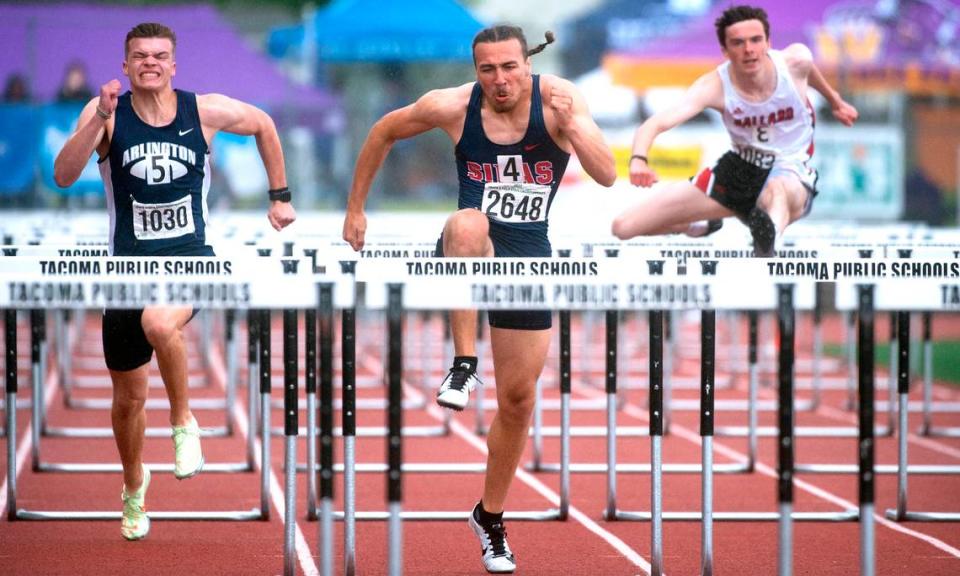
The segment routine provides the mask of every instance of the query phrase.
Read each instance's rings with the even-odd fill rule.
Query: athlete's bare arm
[[[839,93],[830,86],[814,62],[812,54],[808,47],[799,43],[794,43],[783,50],[784,57],[801,97],[807,98],[807,86],[811,87],[818,91],[830,104],[833,116],[840,122],[846,126],[852,126],[859,116],[856,108],[843,100]]]
[[[613,155],[606,143],[602,133],[590,114],[585,100],[573,84],[567,80],[555,76],[541,75],[541,81],[544,85],[546,109],[550,111],[545,121],[549,130],[553,122],[562,137],[560,142],[566,141],[570,143],[580,162],[586,171],[595,181],[604,186],[610,186],[616,181],[616,170]]]
[[[104,138],[109,134],[108,128],[113,122],[112,115],[116,108],[121,86],[119,80],[114,79],[100,87],[100,96],[87,103],[81,113],[77,125],[76,131],[72,134],[58,154],[54,164],[54,180],[58,186],[67,187],[76,182],[94,151],[99,151],[101,156],[106,154],[108,138]],[[105,119],[96,113],[98,108],[111,118]]]
[[[723,107],[723,89],[719,74],[715,71],[711,71],[698,78],[687,90],[677,105],[653,115],[638,127],[634,136],[632,154],[646,157],[653,142],[658,135],[683,123],[710,107],[721,111]],[[657,175],[642,159],[632,158],[630,162],[630,180],[633,185],[647,187],[658,181]]]
[[[209,143],[218,131],[255,137],[260,156],[267,174],[270,189],[281,189],[287,186],[283,153],[277,129],[272,119],[268,114],[256,107],[241,101],[219,94],[197,95],[197,108],[205,138]],[[297,215],[289,202],[272,202],[268,212],[268,219],[273,227],[279,230],[293,222]]]
[[[371,185],[391,148],[395,142],[415,136],[435,128],[443,129],[455,144],[459,141],[472,87],[472,83],[453,88],[433,90],[423,95],[414,103],[386,114],[374,124],[362,146],[356,162],[354,175],[347,203],[342,238],[358,251],[363,248],[366,228],[365,204]]]

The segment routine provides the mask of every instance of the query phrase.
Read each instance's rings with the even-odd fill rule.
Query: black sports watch
[[[272,189],[268,191],[268,194],[270,201],[276,201],[289,203],[292,197],[288,187],[284,187],[277,189]]]

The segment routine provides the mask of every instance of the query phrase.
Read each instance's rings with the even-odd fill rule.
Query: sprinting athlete
[[[521,28],[510,26],[497,26],[480,31],[472,42],[477,81],[457,87],[430,91],[412,104],[387,114],[373,126],[359,154],[346,211],[342,237],[356,250],[363,248],[366,229],[364,206],[372,181],[394,142],[440,127],[454,143],[459,182],[458,210],[447,219],[438,246],[439,255],[465,257],[551,257],[548,233],[549,210],[571,153],[576,153],[586,172],[601,185],[611,186],[616,177],[613,156],[578,91],[569,81],[555,76],[531,74],[530,57],[553,40],[548,32],[547,42],[529,51]],[[483,565],[490,573],[512,573],[517,565],[507,542],[502,520],[503,505],[525,444],[534,403],[536,382],[546,362],[552,315],[543,311],[491,312],[489,316],[498,408],[488,435],[489,453],[482,500],[476,504],[468,522],[481,542]],[[454,363],[437,394],[438,404],[462,411],[478,378],[475,345],[477,316],[475,311],[451,311],[451,321],[455,351]]]
[[[859,114],[831,88],[813,62],[810,50],[802,44],[793,44],[781,51],[770,49],[768,20],[764,9],[738,5],[725,11],[715,22],[718,39],[727,61],[694,82],[677,105],[652,116],[636,130],[630,163],[630,179],[634,185],[648,187],[659,180],[647,163],[647,154],[656,136],[711,108],[721,113],[733,147],[711,168],[706,168],[690,181],[665,184],[637,206],[622,213],[613,221],[612,233],[623,240],[637,236],[684,232],[696,237],[717,230],[725,217],[736,216],[745,222],[751,231],[756,256],[772,256],[776,238],[789,224],[809,214],[816,192],[816,172],[808,164],[814,150],[814,113],[806,94],[811,86],[827,99],[837,120],[850,127]]]
[[[198,95],[171,87],[176,70],[176,35],[163,24],[145,23],[135,26],[126,36],[123,72],[130,82],[130,91],[120,95],[121,84],[117,78],[101,86],[99,97],[92,99],[81,112],[77,127],[55,160],[55,181],[64,188],[76,181],[92,154],[97,151],[110,219],[110,254],[114,256],[213,256],[213,249],[206,244],[207,193],[210,179],[209,144],[218,131],[255,136],[271,187],[268,219],[277,231],[296,219],[287,188],[282,150],[274,123],[266,113],[254,107],[219,94]],[[130,541],[145,538],[151,526],[143,504],[151,476],[142,459],[149,364],[154,351],[171,406],[170,417],[175,453],[175,475],[179,480],[198,474],[203,466],[199,425],[188,407],[187,358],[183,329],[195,312],[191,306],[104,311],[102,333],[104,354],[113,384],[112,424],[123,468],[121,534]]]

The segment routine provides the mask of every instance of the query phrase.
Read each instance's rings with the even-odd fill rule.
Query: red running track
[[[6,472],[4,466],[0,528],[0,574],[283,574],[283,438],[273,438],[270,464],[272,479],[270,519],[245,522],[205,521],[155,521],[147,540],[128,543],[121,538],[117,521],[9,521]],[[647,574],[650,557],[650,524],[602,519],[608,493],[605,473],[572,474],[570,518],[564,521],[506,523],[521,574]],[[876,574],[954,575],[960,573],[960,531],[954,523],[895,523],[882,518],[882,511],[896,506],[896,476],[877,476]],[[120,474],[32,471],[28,409],[18,412],[17,507],[35,510],[120,510]],[[259,472],[208,473],[180,482],[168,474],[156,473],[147,500],[149,510],[247,510],[259,506]],[[404,521],[403,544],[404,574],[483,574],[477,542],[464,522]],[[794,523],[794,573],[846,576],[860,572],[859,523]],[[714,523],[714,566],[717,574],[776,574],[778,525],[773,522]],[[445,414],[429,401],[446,363],[437,319],[425,326],[416,322],[406,334],[407,398],[426,397],[426,409],[405,411],[405,426],[438,426]],[[775,438],[760,438],[757,470],[749,474],[715,474],[714,511],[776,511]],[[482,474],[405,474],[403,510],[469,510],[481,492]],[[445,437],[404,439],[404,462],[484,462],[485,439],[475,434],[473,410],[455,416]],[[627,323],[620,384],[629,388],[617,417],[619,427],[646,427],[646,351],[643,321]],[[602,322],[587,323],[574,319],[574,399],[603,402]],[[795,511],[837,511],[857,506],[857,484],[853,475],[799,474],[795,490]],[[75,398],[109,398],[96,318],[90,316],[74,350]],[[667,574],[700,573],[701,527],[698,522],[664,522],[664,569]],[[830,385],[817,411],[797,411],[797,426],[852,426],[856,415],[845,410],[844,362],[824,360],[824,379]],[[926,511],[960,511],[960,476],[910,476],[909,509]],[[696,399],[699,370],[697,316],[684,316],[674,368],[674,399]],[[44,438],[40,458],[45,462],[117,462],[113,439]],[[382,388],[362,384],[379,381],[382,364],[383,323],[365,318],[358,324],[360,398],[384,397]],[[223,397],[224,363],[220,345],[203,346],[192,332],[192,378],[194,399]],[[508,510],[541,510],[558,505],[559,475],[520,471],[508,500]],[[699,463],[700,451],[696,411],[676,411],[662,449],[666,463]],[[385,522],[356,522],[357,575],[386,573],[387,543]],[[108,411],[67,409],[53,369],[46,378],[49,426],[109,426]],[[318,523],[306,520],[306,480],[298,475],[296,564],[298,573],[317,574]],[[856,463],[856,439],[798,438],[796,462]],[[719,322],[717,401],[746,398],[746,377],[730,357],[727,323]],[[960,464],[960,439],[928,438],[910,434],[910,464]],[[207,462],[233,462],[244,459],[247,394],[239,394],[238,428],[232,437],[203,439]],[[664,510],[700,510],[700,477],[696,474],[664,474]],[[617,503],[620,510],[648,510],[651,500],[648,474],[618,474]],[[357,510],[384,510],[386,492],[382,473],[357,473]],[[571,448],[573,462],[605,463],[604,437],[574,437]],[[803,382],[809,374],[809,320],[803,317],[798,328],[798,398],[810,397]],[[776,335],[763,332],[761,400],[775,400],[772,343]],[[649,439],[629,436],[618,438],[618,462],[649,462]],[[715,464],[742,461],[747,450],[744,438],[717,437],[714,441]],[[383,438],[359,437],[357,462],[385,462]],[[19,333],[21,398],[29,398],[29,330],[23,325]],[[170,438],[147,438],[145,459],[150,463],[172,462]],[[878,438],[877,463],[896,463],[896,439]],[[604,411],[574,411],[573,426],[603,426]],[[544,375],[545,398],[556,401],[557,361],[553,356]],[[195,410],[203,428],[224,425],[223,411]],[[385,426],[384,412],[365,410],[358,413],[358,426]],[[746,425],[744,413],[718,411],[716,426]],[[489,359],[482,360],[487,405],[493,405],[494,383]],[[338,522],[334,538],[336,574],[343,573],[342,526]],[[559,460],[559,439],[544,438],[543,462]],[[841,320],[831,317],[823,329],[828,341],[842,339]],[[960,427],[960,414],[936,414],[936,425]],[[938,385],[935,400],[958,402],[957,392]],[[166,411],[150,410],[148,426],[166,426]],[[956,325],[935,320],[935,335],[956,331]],[[560,413],[546,409],[544,426],[557,427]],[[885,371],[878,372],[878,400],[886,399]],[[761,411],[760,426],[774,426],[776,413]],[[274,352],[281,350],[279,318],[275,315]],[[336,508],[342,510],[342,476],[337,475]],[[877,339],[887,338],[888,330],[878,314]],[[279,352],[273,363],[275,382],[282,381]],[[418,364],[421,356],[428,360],[426,387]],[[920,400],[919,378],[914,379],[911,400]],[[208,354],[210,370],[202,371],[201,353]],[[305,446],[300,438],[298,462],[305,461]],[[911,413],[911,430],[916,430],[920,415]],[[885,424],[887,415],[877,410],[877,424]],[[152,398],[164,398],[162,388],[153,388]],[[279,409],[273,415],[274,427],[282,423]]]

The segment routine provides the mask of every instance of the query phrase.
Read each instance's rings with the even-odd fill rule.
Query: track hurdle
[[[908,426],[910,373],[909,364],[910,354],[909,345],[902,344],[910,341],[910,311],[928,313],[935,311],[947,312],[960,310],[960,261],[941,260],[924,262],[930,268],[942,271],[923,278],[899,278],[883,277],[870,287],[873,297],[871,302],[872,310],[893,311],[897,314],[897,341],[901,343],[897,348],[896,373],[899,400],[898,419],[898,461],[895,469],[898,479],[897,508],[885,510],[885,517],[898,521],[949,522],[960,521],[960,512],[912,511],[908,509],[908,478],[910,473],[960,475],[960,465],[908,465]],[[838,285],[838,306],[850,306],[849,286],[841,293]],[[874,359],[872,354],[860,359],[867,365],[861,368],[861,373],[872,372]]]
[[[38,399],[31,405],[31,461],[33,471],[82,473],[116,471],[121,469],[119,464],[98,464],[43,461],[42,455],[42,440],[44,436],[51,436],[71,438],[113,438],[112,428],[98,427],[50,427],[46,417],[43,387],[43,380],[46,370],[47,345],[46,340],[46,309],[38,308],[30,311],[31,378],[33,398]],[[66,277],[71,270],[78,274],[87,274],[94,269],[106,271],[106,260],[101,257],[66,257],[52,256],[57,249],[47,248],[26,253],[33,254],[0,258],[0,273],[12,275],[24,274],[46,279]],[[220,473],[253,471],[253,461],[248,458],[245,462],[211,463],[206,471]],[[68,407],[110,409],[111,400],[105,398],[99,403],[68,403]],[[169,428],[154,428],[144,430],[147,437],[167,437],[170,433]],[[205,436],[226,436],[228,432],[226,426],[203,430]],[[172,471],[172,464],[158,464],[150,469],[158,471]],[[216,408],[232,408],[226,400],[217,399]],[[211,406],[200,399],[193,404],[203,407]],[[158,407],[158,403],[148,401],[147,407]],[[227,421],[233,420],[232,414],[225,413]],[[68,345],[63,351],[69,356],[70,352]],[[65,334],[60,334],[57,339],[66,339]],[[114,277],[124,277],[121,273]]]
[[[105,275],[89,276],[65,275],[48,276],[22,272],[5,275],[3,281],[3,295],[0,306],[6,310],[6,319],[15,318],[13,309],[107,307],[138,307],[148,305],[192,304],[211,308],[272,306],[276,289],[262,278],[274,276],[282,277],[284,304],[310,306],[316,302],[311,277],[303,275],[283,276],[287,269],[280,269],[281,261],[261,262],[259,268],[231,261],[234,272],[220,276],[215,275],[179,276],[162,272],[162,266],[155,269],[150,267],[159,263],[159,259],[111,258],[112,262],[129,261],[135,272],[109,274],[105,261],[101,265]],[[120,511],[72,511],[68,512],[27,510],[15,508],[16,490],[11,488],[11,512],[17,520],[112,520],[120,518]],[[152,519],[203,520],[252,520],[266,518],[267,512],[263,506],[260,510],[189,512],[151,512]],[[12,471],[10,478],[15,479],[15,412],[9,411],[8,424],[14,424],[8,437],[8,469]],[[16,373],[8,373],[8,396],[15,399]],[[16,339],[15,335],[7,340],[8,358],[11,348],[16,351]],[[264,465],[261,476],[267,476],[269,467]],[[197,258],[198,261],[211,262],[209,258]]]

